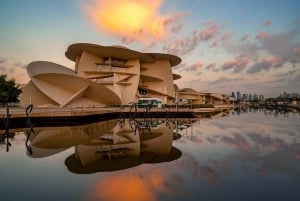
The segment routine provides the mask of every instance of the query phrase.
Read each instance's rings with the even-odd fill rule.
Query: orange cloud
[[[270,57],[264,57],[260,60],[263,62],[267,62],[271,64],[273,64],[281,61],[282,59],[279,57],[274,56]]]
[[[163,16],[158,13],[158,9],[162,4],[164,0],[103,0],[101,1],[91,0],[91,2],[84,4],[85,11],[91,20],[94,25],[98,28],[109,33],[119,37],[125,43],[130,43],[134,41],[142,41],[148,43],[152,40],[164,39],[167,33],[166,28],[169,24],[176,23],[176,21],[184,15],[182,14],[175,14],[167,16]]]
[[[256,39],[264,39],[266,37],[266,33],[262,31],[263,32],[259,32],[256,37]]]

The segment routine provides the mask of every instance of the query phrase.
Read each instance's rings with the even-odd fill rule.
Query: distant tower
[[[236,98],[235,97],[235,92],[232,92],[232,97]]]
[[[253,95],[253,99],[255,100],[258,100],[258,97],[256,93]]]
[[[241,100],[241,94],[238,90],[237,93],[237,100]]]
[[[252,94],[249,94],[249,99],[247,100],[252,101]]]
[[[244,100],[244,102],[247,98],[247,94],[243,94],[242,96],[242,100]]]
[[[260,94],[259,96],[259,100],[264,100],[264,95]]]

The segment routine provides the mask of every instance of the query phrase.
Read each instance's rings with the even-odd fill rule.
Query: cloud
[[[0,64],[4,63],[6,60],[5,58],[0,57]]]
[[[180,32],[182,30],[183,26],[184,25],[180,23],[178,24],[177,24],[171,27],[171,32],[176,34]]]
[[[244,79],[238,78],[232,78],[232,79],[225,77],[221,77],[213,81],[207,81],[206,83],[209,85],[217,85],[215,86],[223,85],[227,85],[231,83],[239,82]]]
[[[220,44],[219,43],[218,39],[214,39],[210,47],[216,47]]]
[[[151,42],[147,44],[143,49],[142,47],[142,52],[146,52],[148,50],[156,46],[156,42],[155,41],[151,41]]]
[[[0,66],[0,74],[6,74],[4,73],[6,70],[4,66]]]
[[[291,91],[296,91],[299,89],[300,83],[300,72],[296,70],[292,70],[282,73],[278,73],[272,76],[274,78],[270,84],[272,84],[272,86],[276,86],[278,91],[279,88],[283,89],[281,91],[288,89]]]
[[[212,21],[207,21],[209,22],[205,22],[201,23],[205,26],[206,26],[206,30],[205,28],[203,31],[201,31],[199,35],[201,40],[207,41],[214,37],[217,33],[219,29],[218,25]]]
[[[280,57],[276,57],[272,56],[274,57],[263,57],[260,62],[258,62],[252,65],[247,71],[247,73],[254,74],[254,73],[258,73],[262,71],[268,71],[272,68],[278,68],[283,66],[284,62]]]
[[[203,65],[201,61],[198,61],[196,62],[187,68],[186,71],[196,71],[203,67]]]
[[[297,76],[297,71],[295,70],[291,70],[283,73],[277,73],[273,76],[276,77],[282,77],[286,79],[287,78],[291,78],[295,76],[296,74]],[[300,75],[300,72],[299,73]]]
[[[259,32],[256,36],[256,39],[260,40],[258,39],[264,39],[266,35],[267,34],[263,31]]]
[[[225,71],[233,69],[234,74],[235,73],[238,73],[245,69],[249,63],[250,62],[250,58],[246,55],[241,55],[232,60],[229,60],[225,62],[224,63],[221,67],[222,70]]]
[[[294,55],[300,55],[300,47],[295,47],[297,48],[293,48],[292,52],[293,52]]]
[[[258,51],[262,49],[261,48],[257,43],[251,42],[242,42],[244,43],[239,43],[235,45],[228,46],[226,49],[227,51],[236,55],[247,55],[253,59],[256,60],[258,57]]]
[[[221,43],[223,47],[230,45],[229,44],[230,37],[229,37],[228,33],[222,33],[221,37],[220,38]]]
[[[16,81],[16,83],[27,83],[29,79],[28,74],[27,76],[26,69],[26,68],[28,66],[21,62],[17,62],[10,59],[0,57],[0,74],[4,74],[8,75],[8,78],[11,79],[15,79]]]
[[[205,69],[215,72],[219,71],[220,70],[216,69],[216,63],[212,63],[208,64],[205,68]]]
[[[195,29],[195,31],[193,31],[191,36],[189,36],[179,39],[173,41],[163,46],[163,51],[165,51],[170,54],[179,55],[184,55],[189,53],[194,50],[197,46],[199,41],[198,33]]]
[[[181,18],[186,16],[188,14],[185,12],[180,12],[178,13],[174,13],[165,18],[163,22],[163,25],[166,27],[173,24],[177,24],[177,21],[181,19]]]
[[[214,21],[209,21],[201,23],[204,27],[205,28],[201,30],[195,29],[189,33],[189,34],[176,39],[171,40],[167,43],[164,44],[162,50],[165,51],[170,54],[181,55],[185,55],[193,51],[200,44],[210,43],[211,44],[207,47],[216,47],[221,45],[224,46],[228,44],[229,39],[229,35],[226,33],[221,33],[219,24],[218,26]],[[180,24],[175,24],[174,27],[171,27],[171,32],[175,33],[178,31],[177,29],[181,30],[182,28]],[[212,41],[211,43],[209,42]]]
[[[295,47],[296,48],[300,46],[300,43],[296,41],[296,38],[299,33],[299,32],[295,30],[293,31],[284,32],[273,34],[264,34],[264,37],[257,37],[258,40],[262,46],[262,48],[274,56],[282,58],[285,61],[289,59],[293,55],[293,51]]]
[[[271,20],[268,20],[264,22],[261,24],[264,26],[269,26],[273,23],[272,22]]]
[[[159,10],[164,0],[142,0],[144,1],[136,0],[103,0],[101,1],[91,0],[89,1],[84,1],[83,5],[84,11],[88,18],[96,28],[118,37],[122,42],[127,44],[135,42],[135,41],[148,42],[152,40],[160,40],[164,38],[168,35],[168,27],[172,25],[173,32],[180,31],[183,25],[175,25],[179,19],[186,15],[186,13],[173,13],[166,15],[159,14]]]
[[[27,65],[20,62],[16,62],[12,65],[15,67],[25,69],[27,68]]]
[[[292,49],[292,55],[289,60],[290,62],[296,64],[294,63],[299,63],[300,61],[300,47],[296,47]]]
[[[246,35],[242,36],[240,40],[241,41],[245,41],[250,37],[247,33]]]

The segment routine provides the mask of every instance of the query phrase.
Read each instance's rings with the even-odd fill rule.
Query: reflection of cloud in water
[[[192,155],[186,154],[179,160],[175,161],[177,167],[190,172],[193,176],[194,177],[202,177],[206,178],[209,182],[213,184],[217,182],[218,178],[214,168],[212,168],[213,164],[216,164],[216,160],[212,165],[201,165]]]
[[[217,141],[215,141],[217,140],[211,137],[207,137],[206,139],[209,143],[214,144],[216,144]]]
[[[274,150],[278,150],[283,148],[285,145],[283,140],[281,139],[275,138],[273,139],[269,136],[263,136],[257,133],[248,133],[247,136],[256,144],[261,146],[261,148],[270,148]]]
[[[170,175],[163,169],[158,167],[154,168],[149,166],[144,166],[137,169],[124,171],[114,174],[110,174],[102,179],[97,181],[91,188],[87,196],[87,200],[98,200],[115,201],[119,200],[130,201],[134,200],[143,201],[152,201],[159,200],[157,195],[163,192],[167,192],[173,195],[180,195],[184,194],[180,187],[184,182],[182,178],[179,174],[174,174]]]
[[[250,146],[245,137],[240,134],[234,134],[234,136],[232,137],[228,137],[226,136],[221,138],[221,141],[227,145],[235,148],[242,151],[248,151],[250,150]]]
[[[264,158],[261,165],[257,168],[258,172],[264,175],[270,174],[271,172],[275,173],[275,172],[292,176],[297,176],[299,179],[300,175],[300,171],[299,164],[300,166],[300,161],[298,157],[300,153],[300,145],[298,142],[297,144],[293,144],[289,146],[287,146],[283,149],[276,151],[273,152]]]
[[[118,200],[129,201],[135,200],[144,201],[153,201],[158,200],[155,195],[155,185],[160,185],[161,179],[159,175],[151,179],[154,181],[149,180],[150,181],[145,181],[145,179],[142,179],[136,176],[128,175],[118,175],[114,176],[108,177],[101,181],[96,185],[93,193],[95,197],[101,200],[112,201],[120,201]],[[158,181],[153,180],[155,179]]]
[[[183,137],[189,146],[188,148],[183,148],[183,157],[176,161],[177,166],[190,174],[195,178],[203,178],[212,183],[217,183],[229,175],[235,180],[239,180],[238,175],[245,177],[255,177],[258,181],[264,178],[260,178],[256,175],[268,175],[268,178],[275,178],[278,173],[287,175],[292,178],[296,177],[300,178],[300,149],[299,134],[299,119],[283,118],[271,118],[267,117],[262,113],[249,113],[241,115],[237,118],[231,116],[211,121],[203,121],[199,124],[193,124],[193,138],[190,132],[184,133],[187,137]],[[188,143],[190,139],[196,141],[202,139],[201,147],[196,143]],[[265,185],[272,186],[272,182],[266,180]],[[201,128],[201,135],[196,132],[194,132]]]

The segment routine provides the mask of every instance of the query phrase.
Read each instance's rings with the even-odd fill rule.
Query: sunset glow
[[[162,0],[146,0],[142,1],[136,0],[106,0],[104,1],[94,1],[93,4],[86,4],[85,6],[87,15],[91,17],[92,23],[99,29],[115,35],[121,37],[125,37],[130,40],[148,41],[148,37],[161,39],[165,36],[165,28],[163,24],[164,18],[158,14],[158,9],[162,3]]]
[[[181,79],[173,81],[180,88],[192,88],[197,91],[205,90],[227,94],[238,91],[248,94],[263,94],[267,97],[278,96],[285,91],[291,93],[299,93],[300,78],[300,16],[299,11],[300,1],[292,0],[278,0],[273,5],[256,0],[241,2],[237,0],[219,1],[192,0],[188,1],[160,0],[95,0],[61,1],[57,0],[36,2],[35,0],[29,0],[16,4],[12,1],[4,0],[0,8],[0,22],[2,26],[0,34],[0,73],[5,74],[10,78],[15,78],[18,84],[26,84],[29,80],[26,67],[30,62],[44,60],[51,61],[74,69],[74,63],[65,57],[64,53],[70,44],[79,43],[91,43],[106,46],[123,46],[130,49],[143,52],[157,52],[176,55],[181,58],[182,62],[172,68],[173,73],[181,75]]]
[[[105,179],[100,181],[95,187],[94,192],[95,196],[101,199],[109,201],[116,201],[120,200],[127,201],[135,200],[144,201],[156,201],[157,199],[155,195],[157,191],[163,191],[163,184],[165,180],[164,175],[153,172],[143,178],[127,174],[120,174],[113,176],[108,177]]]

